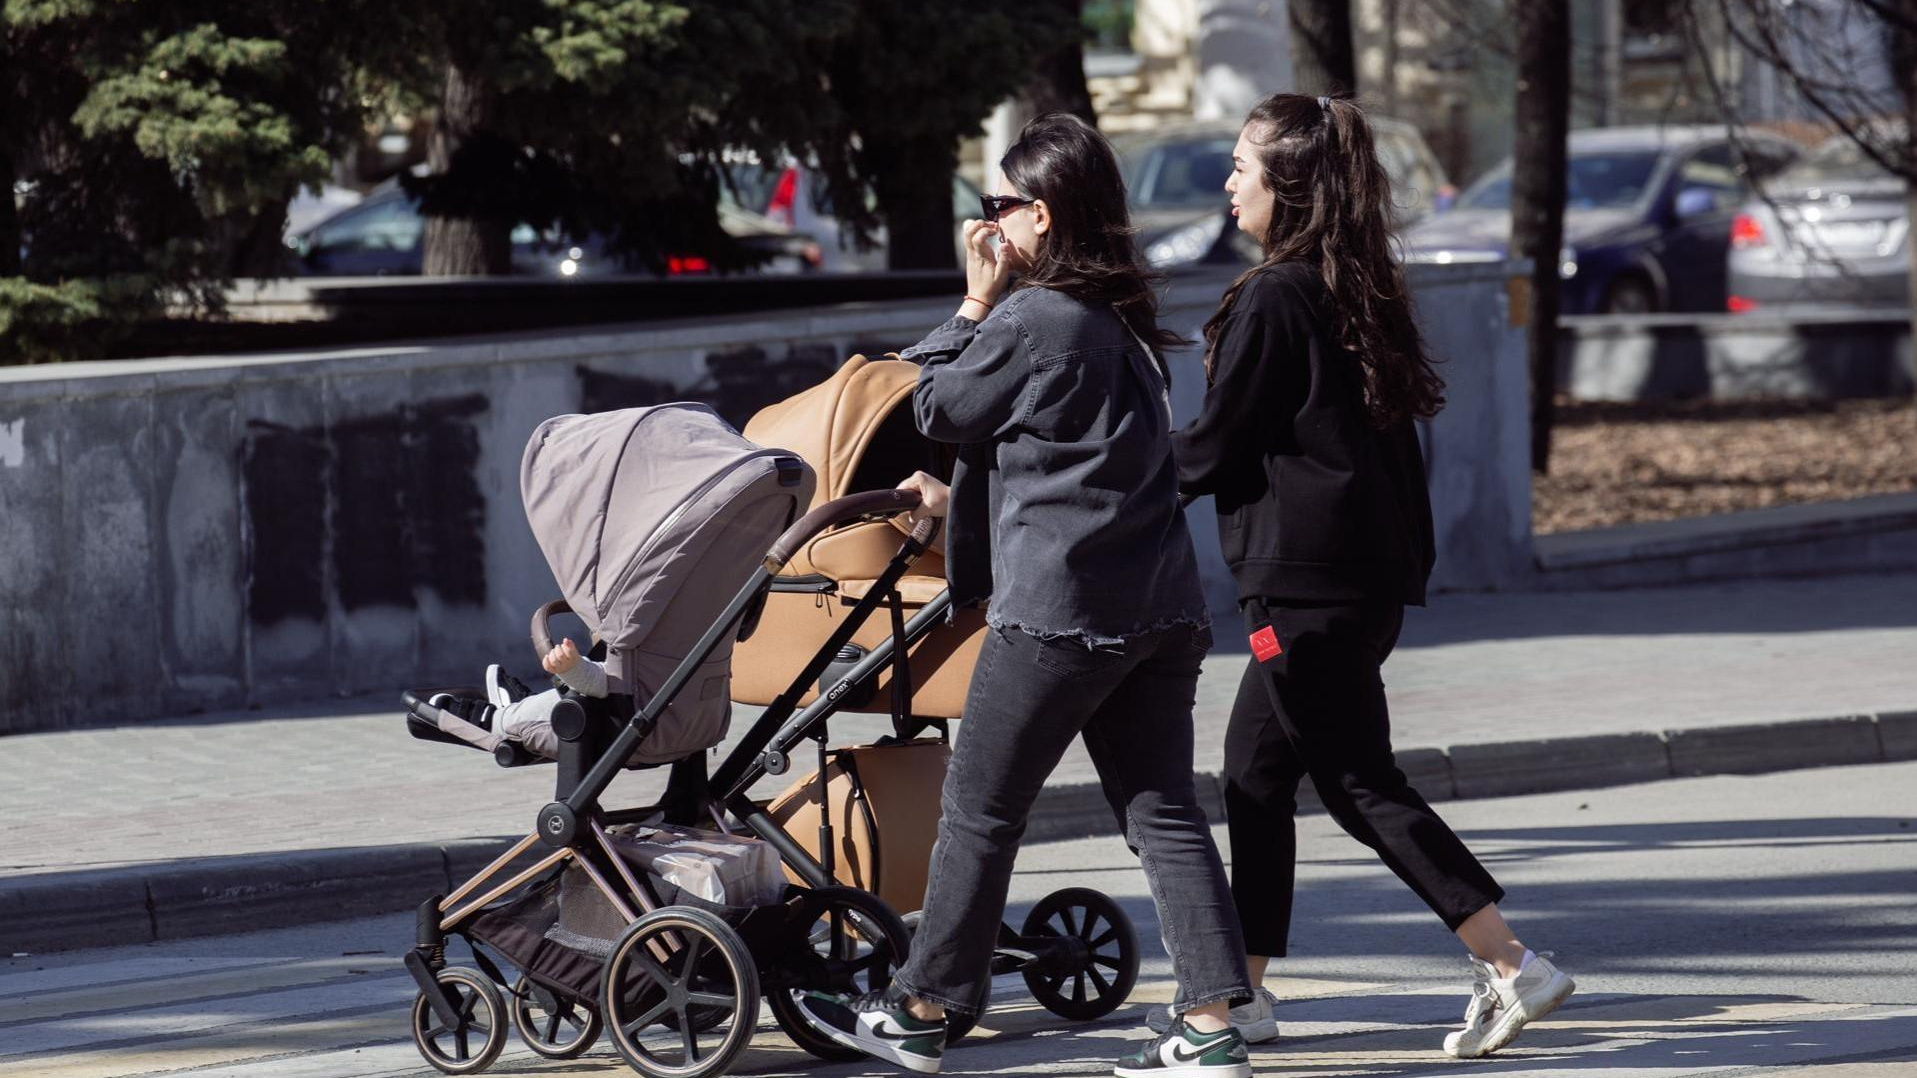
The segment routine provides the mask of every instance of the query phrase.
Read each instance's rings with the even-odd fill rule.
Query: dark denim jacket
[[[1085,304],[1061,292],[1032,286],[1009,294],[982,323],[955,317],[902,355],[923,365],[913,400],[919,429],[931,439],[961,445],[948,518],[947,570],[956,605],[975,605],[990,598],[988,622],[1046,638],[1072,638],[1099,647],[1178,624],[1208,625],[1192,543],[1179,505],[1165,382],[1147,353],[1110,308]]]

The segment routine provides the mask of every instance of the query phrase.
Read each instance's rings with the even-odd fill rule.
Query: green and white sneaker
[[[1229,1028],[1215,1033],[1200,1034],[1190,1028],[1181,1017],[1172,1028],[1143,1047],[1140,1051],[1119,1060],[1113,1073],[1119,1078],[1251,1078],[1252,1070],[1244,1037],[1236,1028]]]
[[[903,997],[891,989],[854,996],[807,991],[799,1000],[799,1008],[815,1028],[839,1043],[875,1058],[921,1073],[938,1073],[946,1037],[946,1026],[943,1020],[928,1022],[915,1017],[905,1007]]]
[[[1489,1055],[1513,1041],[1528,1022],[1540,1020],[1558,1008],[1576,990],[1574,981],[1548,961],[1549,954],[1528,953],[1519,973],[1510,979],[1499,979],[1492,968],[1476,958],[1470,959],[1475,973],[1472,998],[1465,1010],[1465,1028],[1446,1035],[1444,1050],[1455,1058],[1468,1059]]]
[[[1248,1044],[1265,1044],[1277,1041],[1280,1033],[1274,1010],[1276,998],[1268,989],[1260,987],[1251,1002],[1229,1009],[1229,1022],[1245,1039]],[[1147,1026],[1155,1033],[1167,1033],[1179,1018],[1181,1005],[1175,1000],[1171,1005],[1155,1005],[1149,1008],[1146,1015]]]

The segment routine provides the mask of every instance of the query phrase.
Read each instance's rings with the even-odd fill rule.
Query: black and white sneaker
[[[492,664],[487,667],[484,677],[484,685],[488,700],[495,708],[504,708],[533,694],[528,686],[503,670],[499,664]]]
[[[889,989],[853,996],[808,991],[799,1000],[800,1009],[814,1027],[837,1042],[876,1058],[922,1073],[939,1072],[947,1029],[943,1020],[929,1022],[915,1017],[906,1009],[903,997],[895,990]]]
[[[1113,1070],[1117,1078],[1251,1078],[1252,1070],[1244,1037],[1235,1027],[1208,1034],[1197,1033],[1181,1018],[1171,1029],[1147,1044],[1139,1051],[1120,1059]]]
[[[449,693],[437,693],[428,700],[429,705],[488,731],[492,730],[496,709],[488,702],[476,699],[462,697]]]

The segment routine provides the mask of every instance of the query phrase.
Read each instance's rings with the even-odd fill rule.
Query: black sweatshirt
[[[1331,316],[1332,301],[1314,266],[1288,262],[1257,273],[1240,291],[1216,341],[1213,379],[1198,419],[1173,436],[1182,495],[1215,495],[1223,550],[1241,597],[1310,602],[1392,601],[1421,606],[1434,556],[1433,528],[1422,455],[1413,422],[1407,420],[1381,431],[1372,425],[1363,404],[1363,374],[1357,359],[1340,344]]]

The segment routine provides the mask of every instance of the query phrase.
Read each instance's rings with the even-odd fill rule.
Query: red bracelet
[[[988,309],[992,309],[995,304],[968,294],[964,297],[965,301],[976,302]]]

